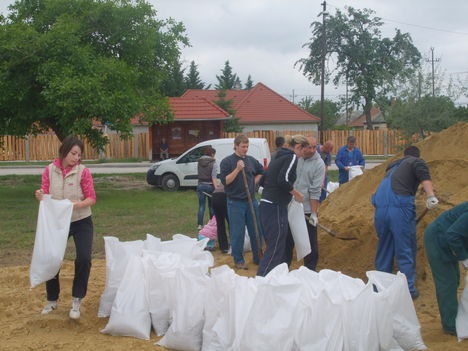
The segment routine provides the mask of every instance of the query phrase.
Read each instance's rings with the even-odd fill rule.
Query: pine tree
[[[194,61],[191,61],[188,74],[185,78],[185,81],[186,89],[208,89],[212,86],[211,85],[207,85],[201,80],[200,75],[198,71],[198,67],[195,63]]]
[[[239,123],[239,118],[236,118],[235,115],[236,111],[232,107],[233,99],[227,100],[225,99],[226,95],[226,90],[219,90],[217,95],[218,99],[213,102],[227,112],[234,118],[227,120],[224,124],[224,132],[241,132],[242,128]]]
[[[247,80],[245,84],[244,90],[251,90],[254,84],[252,78],[251,80],[251,76],[249,73]]]
[[[224,69],[221,70],[221,75],[216,77],[218,81],[218,82],[215,86],[216,91],[217,90],[228,90],[233,89],[238,78],[237,74],[233,74],[232,72],[232,68],[229,63],[229,59],[225,63]]]
[[[181,67],[181,63],[178,61],[173,64],[170,70],[169,74],[163,82],[162,86],[162,90],[166,96],[173,97],[178,97],[182,95],[186,90],[186,86],[184,76],[185,67],[183,70]]]

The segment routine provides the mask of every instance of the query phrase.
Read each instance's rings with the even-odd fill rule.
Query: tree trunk
[[[371,114],[372,102],[366,99],[366,102],[364,106],[364,112],[366,116],[366,121],[368,131],[369,130],[373,130],[374,128],[372,122]]]

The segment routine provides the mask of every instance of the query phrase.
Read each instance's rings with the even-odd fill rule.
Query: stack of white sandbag
[[[113,335],[130,336],[149,340],[152,325],[157,335],[165,335],[161,342],[166,339],[166,346],[173,348],[185,347],[184,349],[200,349],[203,324],[203,301],[208,269],[215,263],[212,254],[204,250],[208,239],[200,241],[180,234],[174,235],[172,240],[164,242],[148,233],[145,241],[120,242],[116,237],[105,237],[106,261],[106,288],[101,298],[98,316],[103,317],[110,316],[108,323],[101,332]],[[188,348],[181,341],[183,335],[187,340]],[[197,300],[200,307],[196,310]]]
[[[426,348],[421,338],[420,327],[408,289],[405,276],[400,273],[396,275],[373,271],[367,272],[368,283],[331,270],[323,270],[318,273],[302,267],[290,272],[286,264],[279,265],[265,277],[246,278],[238,275],[226,265],[208,270],[213,264],[213,257],[210,252],[204,251],[207,239],[200,242],[182,235],[175,235],[171,241],[163,241],[148,234],[147,240],[123,243],[114,238],[106,238],[107,280],[99,312],[101,316],[110,315],[109,323],[101,332],[116,335],[123,335],[149,339],[152,324],[157,336],[165,335],[157,344],[171,349],[187,351],[256,350],[289,350],[293,351],[326,350],[420,350]]]

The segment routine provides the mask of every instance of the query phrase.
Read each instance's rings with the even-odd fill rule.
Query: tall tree
[[[185,80],[186,89],[208,89],[212,86],[211,85],[207,85],[201,80],[200,75],[198,71],[198,67],[195,63],[194,61],[191,61],[188,74],[186,75]]]
[[[215,86],[216,91],[217,90],[229,90],[234,88],[236,81],[238,78],[237,74],[236,74],[232,72],[232,68],[230,65],[229,61],[230,60],[226,61],[224,67],[221,71],[221,75],[216,75],[218,82]]]
[[[251,90],[254,84],[250,74],[249,73],[247,80],[245,84],[244,90]]]
[[[237,76],[234,84],[233,89],[240,90],[242,89],[242,83],[239,77],[238,78]]]
[[[219,90],[217,96],[218,99],[214,101],[217,105],[227,112],[232,116],[232,119],[225,121],[224,126],[224,130],[227,132],[242,132],[242,127],[239,123],[239,118],[235,117],[236,111],[232,107],[233,101],[232,99],[226,100],[226,90]]]
[[[169,68],[169,73],[163,81],[162,84],[162,91],[165,96],[174,97],[179,97],[184,93],[186,89],[186,85],[185,81],[184,74],[185,69],[182,69],[181,64],[177,59]]]
[[[188,44],[183,24],[175,21],[158,19],[152,6],[143,0],[19,0],[9,7],[10,13],[0,21],[0,134],[24,135],[39,133],[51,128],[61,140],[68,134],[76,134],[85,137],[97,148],[102,148],[107,141],[100,130],[93,128],[93,120],[108,124],[125,137],[132,133],[130,119],[139,113],[150,123],[163,122],[171,119],[169,105],[161,90],[161,85],[180,56],[181,47]]]
[[[340,116],[340,108],[338,104],[328,99],[325,99],[324,110],[324,120],[323,122],[324,130],[331,129],[339,118]],[[313,101],[313,99],[309,97],[304,97],[298,104],[298,106],[310,113],[316,116],[320,116],[320,100]]]
[[[336,86],[347,81],[351,92],[351,102],[361,103],[366,116],[367,125],[372,129],[371,116],[370,112],[374,102],[382,95],[386,95],[395,82],[404,80],[415,71],[419,64],[421,56],[408,33],[402,33],[397,29],[393,38],[382,37],[380,28],[383,23],[379,17],[373,17],[373,11],[368,9],[358,10],[348,6],[346,13],[337,10],[335,15],[328,18],[325,27],[319,22],[312,22],[312,38],[304,46],[310,49],[309,56],[296,62],[305,76],[316,84],[320,84],[321,72],[324,27],[326,36],[326,57],[327,63],[332,57],[336,65],[326,65],[325,82],[329,82],[331,78]]]

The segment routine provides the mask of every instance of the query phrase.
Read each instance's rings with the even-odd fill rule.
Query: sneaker
[[[72,303],[72,307],[69,313],[69,317],[72,319],[79,319],[80,317],[80,310],[81,298],[73,298]]]
[[[43,310],[42,310],[41,314],[44,315],[49,313],[57,309],[57,301],[47,301],[47,303]]]
[[[244,263],[235,263],[235,266],[237,269],[248,270],[248,266]]]
[[[198,225],[197,229],[200,230],[204,227],[202,225]]]

